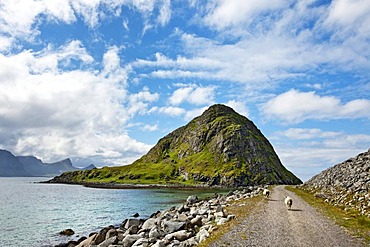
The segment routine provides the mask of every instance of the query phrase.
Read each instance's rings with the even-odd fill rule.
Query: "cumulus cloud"
[[[84,64],[94,62],[79,41],[72,41],[66,45],[56,48],[48,47],[40,52],[24,51],[18,54],[5,56],[0,54],[0,134],[10,139],[1,143],[2,148],[10,150],[17,154],[34,154],[48,161],[69,156],[82,156],[89,157],[98,156],[102,159],[118,156],[136,158],[150,148],[150,146],[131,139],[122,128],[129,118],[127,111],[120,103],[128,100],[132,102],[149,101],[154,101],[158,97],[146,91],[128,97],[125,87],[125,78],[127,78],[127,68],[121,67],[117,54],[117,49],[113,47],[107,50],[103,58],[103,69],[99,71],[84,70]],[[79,69],[65,71],[61,69],[61,61],[68,61],[72,58],[82,63]]]
[[[154,106],[156,107],[152,107],[148,112],[149,113],[159,113],[164,114],[170,116],[180,116],[184,114],[186,112],[185,109],[178,107],[172,106],[160,107]]]
[[[205,110],[207,110],[208,107],[200,107],[202,108],[197,108],[190,110],[186,111],[184,119],[187,121],[189,121],[195,118],[196,117],[200,116]]]
[[[216,0],[209,3],[207,7],[207,13],[204,18],[205,24],[218,29],[223,29],[229,27],[238,26],[241,24],[250,24],[256,17],[269,11],[274,11],[281,8],[288,7],[291,1],[284,0],[260,1],[255,1],[253,2],[241,0],[230,1],[226,0]]]
[[[239,101],[231,100],[227,102],[226,105],[232,108],[240,114],[244,116],[248,117],[249,113],[249,112],[245,104],[245,103]]]
[[[174,105],[178,105],[183,103],[186,102],[196,105],[201,105],[212,104],[214,101],[214,90],[215,90],[214,86],[202,87],[195,85],[185,85],[180,88],[175,90],[172,95],[169,99],[169,103]]]
[[[138,114],[136,113],[143,115],[147,113],[149,105],[149,103],[157,101],[159,98],[159,94],[157,93],[150,93],[148,88],[146,86],[142,91],[135,94],[131,94],[129,97],[129,106],[128,113],[131,115]]]
[[[308,119],[324,120],[335,119],[341,119],[345,118],[349,119],[354,118],[370,118],[370,114],[368,110],[370,107],[370,100],[362,99],[358,99],[343,103],[337,98],[333,96],[320,96],[313,92],[302,92],[292,89],[275,97],[262,105],[261,110],[268,118],[276,118],[284,122],[293,123],[298,123]]]
[[[369,1],[363,0],[352,1],[350,0],[337,0],[332,2],[328,9],[328,15],[325,24],[336,28],[340,27],[341,29],[345,28],[345,31],[354,31],[358,34],[362,36],[367,36],[370,31],[370,15],[369,17],[370,9],[370,5]]]

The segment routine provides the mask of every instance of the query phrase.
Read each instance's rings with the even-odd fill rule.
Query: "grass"
[[[226,208],[227,213],[229,214],[233,214],[235,215],[235,219],[228,222],[225,225],[219,226],[217,230],[213,232],[212,233],[209,238],[208,238],[203,242],[198,245],[200,247],[205,247],[218,240],[226,233],[231,229],[236,226],[251,213],[256,206],[267,202],[267,200],[264,200],[263,196],[259,195],[259,196],[254,197],[233,202],[230,206]],[[241,238],[243,237],[242,235]]]
[[[287,186],[286,188],[302,198],[302,199],[325,215],[332,219],[337,224],[345,228],[351,235],[359,237],[365,240],[366,245],[370,245],[370,219],[365,216],[360,215],[359,212],[354,210],[346,211],[342,208],[336,207],[325,202],[324,199],[315,197],[314,195],[300,188],[295,187],[291,186]]]

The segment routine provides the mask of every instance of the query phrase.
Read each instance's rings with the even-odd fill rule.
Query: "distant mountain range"
[[[10,151],[0,149],[0,177],[11,177],[44,176],[54,176],[62,174],[64,172],[71,171],[84,170],[88,170],[96,168],[93,164],[81,169],[73,166],[71,161],[69,158],[53,163],[44,163],[39,159],[33,156],[14,156]]]

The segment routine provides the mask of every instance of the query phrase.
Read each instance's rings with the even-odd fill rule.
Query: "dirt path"
[[[366,246],[349,235],[340,227],[336,225],[326,217],[321,215],[313,208],[293,193],[284,189],[285,186],[275,186],[267,203],[256,210],[238,225],[222,236],[220,240],[210,245],[214,247],[229,246],[254,246],[259,247],[266,246],[270,247],[274,246],[285,247],[330,247],[349,247]],[[289,195],[293,200],[292,210],[288,211],[284,203],[285,195]]]

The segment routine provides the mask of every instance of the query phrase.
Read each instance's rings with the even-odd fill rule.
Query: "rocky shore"
[[[195,196],[189,196],[184,204],[178,207],[173,207],[162,212],[159,211],[154,213],[147,219],[140,219],[138,215],[134,215],[132,218],[126,219],[118,226],[108,226],[102,229],[98,232],[91,232],[89,236],[83,237],[75,241],[71,241],[57,245],[59,247],[90,247],[94,246],[105,247],[150,247],[162,247],[166,246],[175,247],[185,247],[196,246],[210,236],[218,227],[235,218],[235,215],[227,214],[227,207],[232,202],[246,198],[250,198],[262,193],[262,188],[256,186],[247,188],[240,190],[231,191],[226,195],[221,195],[215,194],[212,198],[200,200]],[[74,233],[72,229],[67,229],[62,232]]]
[[[315,194],[315,196],[325,199],[326,202],[332,205],[344,208],[346,210],[355,210],[364,215],[370,218],[370,148],[369,150],[332,167],[313,177],[302,185],[303,188]]]

